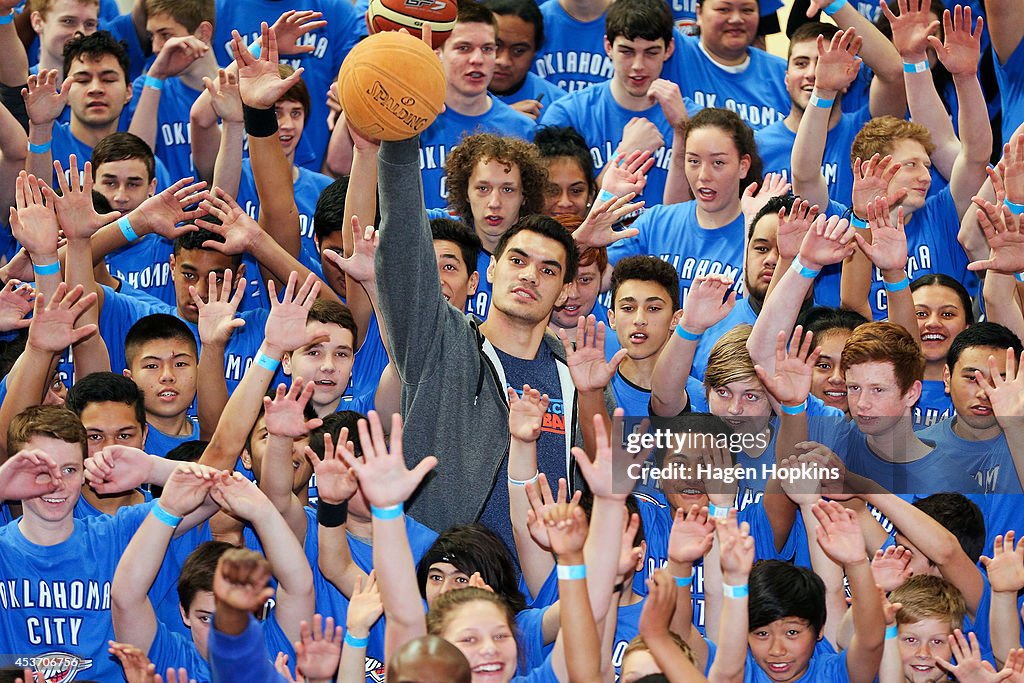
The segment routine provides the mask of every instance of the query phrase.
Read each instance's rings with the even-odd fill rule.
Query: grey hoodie
[[[478,321],[453,307],[443,299],[430,229],[425,210],[419,162],[418,137],[407,141],[382,143],[379,156],[380,238],[375,262],[381,312],[387,327],[393,360],[402,382],[401,411],[404,418],[404,455],[410,467],[428,455],[435,455],[440,463],[407,506],[408,514],[437,531],[478,520],[509,448],[508,409],[504,371],[491,343],[479,332]],[[576,392],[564,360],[564,350],[556,337],[547,333],[544,339],[557,359],[566,415],[571,417],[566,434],[574,434],[574,445],[582,445],[578,424]],[[574,472],[567,443],[567,471]]]

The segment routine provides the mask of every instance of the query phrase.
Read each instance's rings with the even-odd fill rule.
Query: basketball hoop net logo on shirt
[[[58,652],[51,652],[31,658],[36,674],[33,680],[37,683],[70,683],[75,680],[78,673],[92,667],[92,659],[83,659],[75,655]]]

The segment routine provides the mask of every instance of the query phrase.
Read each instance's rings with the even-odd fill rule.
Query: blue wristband
[[[834,0],[833,2],[823,9],[824,13],[830,16],[834,15],[837,12],[843,7],[848,4],[846,0]]]
[[[702,334],[698,334],[687,331],[680,322],[677,326],[675,332],[678,336],[685,340],[690,341],[698,341],[702,336]]]
[[[780,407],[783,413],[787,415],[800,415],[807,411],[807,400],[805,399],[802,403],[795,406],[788,406],[780,403]]]
[[[797,272],[802,277],[809,279],[814,279],[818,275],[820,271],[809,268],[805,266],[800,262],[798,257],[795,257],[791,264],[791,268]]]
[[[910,284],[910,279],[905,276],[901,281],[895,283],[885,282],[883,280],[883,286],[886,291],[891,293],[901,291],[908,288]]]
[[[14,19],[15,13],[12,9],[8,14],[0,15],[0,25],[4,25],[12,23]]]
[[[677,587],[687,587],[692,585],[693,579],[693,575],[686,577],[674,577],[675,581]]]
[[[929,71],[930,66],[929,62],[926,58],[923,62],[911,63],[903,62],[903,71],[906,73],[923,73]]]
[[[1017,281],[1020,282],[1024,282],[1024,273],[1016,273],[1014,276]]]
[[[30,153],[41,154],[45,153],[50,151],[52,146],[52,138],[51,140],[41,144],[35,144],[31,142],[28,143],[28,149]]]
[[[48,264],[33,265],[33,271],[38,275],[48,275],[59,274],[60,270],[60,266],[59,261]]]
[[[722,584],[724,597],[734,599],[745,598],[749,596],[749,588],[748,584],[734,585],[724,583]]]
[[[254,42],[247,47],[249,51],[255,58],[259,59],[261,52],[261,44],[258,42]]]
[[[885,640],[892,640],[898,638],[898,625],[894,624],[887,627],[885,631]]]
[[[164,82],[164,79],[162,79],[146,75],[144,79],[144,86],[158,91],[162,90]]]
[[[381,520],[390,520],[402,516],[404,513],[404,505],[400,502],[399,504],[384,508],[375,507],[371,505],[371,515]]]
[[[610,200],[618,199],[618,197],[607,190],[602,189],[597,198],[598,202],[606,202]]]
[[[1011,214],[1018,215],[1024,214],[1024,204],[1019,204],[1004,200],[1004,204],[1009,210]]]
[[[557,576],[559,580],[578,580],[586,578],[586,565],[569,565],[557,564]]]
[[[176,528],[182,521],[182,517],[174,515],[166,510],[157,502],[151,507],[151,514],[159,521],[172,528]]]
[[[255,364],[272,372],[276,372],[276,371],[280,365],[280,361],[267,356],[260,351],[255,358]]]
[[[812,94],[809,101],[812,106],[824,109],[831,109],[836,99],[825,99],[813,94]]]
[[[369,637],[359,638],[351,635],[347,630],[344,636],[344,644],[356,648],[366,648],[369,642]]]
[[[868,221],[860,217],[853,213],[851,213],[849,221],[851,225],[855,228],[860,229],[865,229],[869,227]]]
[[[133,242],[140,239],[131,225],[128,216],[123,216],[117,220],[117,224],[120,229],[122,234],[128,242]]]
[[[735,509],[731,506],[724,506],[720,507],[713,504],[709,503],[709,514],[712,518],[719,519],[726,519],[730,510]]]

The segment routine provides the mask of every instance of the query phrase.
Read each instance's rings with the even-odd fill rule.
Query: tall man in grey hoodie
[[[404,450],[410,466],[427,455],[435,455],[440,462],[411,503],[411,516],[437,530],[478,520],[495,530],[513,548],[507,491],[508,389],[522,391],[524,383],[549,395],[550,401],[538,447],[538,467],[550,478],[572,475],[571,445],[581,445],[580,427],[591,425],[594,414],[607,414],[605,391],[617,364],[604,363],[602,345],[589,344],[569,353],[546,329],[552,309],[577,274],[577,245],[567,230],[550,217],[526,216],[508,230],[500,241],[487,275],[493,286],[492,312],[482,325],[444,300],[424,205],[416,138],[404,141],[382,143],[379,154],[380,239],[375,261],[380,306],[389,334],[392,359],[402,380],[401,411],[405,419]]]

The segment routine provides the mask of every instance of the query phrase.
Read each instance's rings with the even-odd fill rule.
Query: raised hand
[[[939,22],[930,20],[930,3],[926,0],[900,0],[898,7],[899,15],[894,15],[887,5],[880,7],[892,27],[893,43],[904,62],[915,63],[924,61],[928,44],[928,37],[936,32],[939,26]]]
[[[217,600],[239,611],[250,613],[260,608],[273,596],[274,590],[267,585],[271,577],[270,563],[260,554],[252,551],[236,548],[227,551],[220,557],[214,577],[213,588]]]
[[[1011,592],[1015,593],[1024,588],[1024,538],[1014,548],[1015,532],[1011,529],[1005,534],[996,536],[993,549],[993,557],[982,556],[980,560],[987,573],[992,592]]]
[[[251,481],[238,472],[233,472],[229,474],[225,471],[224,476],[218,478],[210,492],[212,498],[225,512],[239,519],[251,521],[261,514],[267,514],[268,510],[272,508],[272,504],[255,482]]]
[[[630,481],[626,474],[629,465],[634,462],[641,462],[646,458],[647,452],[631,456],[622,446],[622,427],[624,412],[622,408],[616,408],[612,419],[614,431],[610,434],[601,415],[595,415],[593,420],[597,445],[593,459],[580,447],[572,447],[572,453],[579,468],[595,497],[605,498],[624,502],[632,488]]]
[[[1002,273],[1013,275],[1024,270],[1024,231],[1022,227],[1024,216],[1012,214],[1006,205],[994,205],[978,197],[974,197],[972,201],[980,207],[977,211],[977,219],[990,247],[989,258],[968,264],[968,269],[972,271],[991,270]]]
[[[944,43],[933,35],[927,35],[927,42],[933,49],[945,68],[953,75],[976,75],[981,57],[981,41],[985,19],[979,15],[975,26],[972,21],[972,11],[970,6],[957,5],[954,6],[953,11],[946,9],[943,15],[943,23]]]
[[[936,664],[943,670],[951,674],[961,683],[997,683],[1005,680],[1013,674],[1012,670],[1005,669],[997,673],[989,662],[982,660],[981,649],[974,632],[968,634],[969,642],[960,629],[956,629],[952,635],[948,636],[949,645],[956,661],[956,665],[939,657],[935,657]]]
[[[10,208],[10,221],[11,231],[16,240],[28,251],[34,265],[53,263],[57,261],[59,226],[53,203],[45,203],[37,177],[21,171],[16,180],[15,198],[16,208]]]
[[[194,286],[189,285],[189,294],[198,309],[198,328],[201,344],[222,347],[227,344],[235,330],[245,325],[245,319],[234,317],[245,294],[247,282],[244,278],[233,279],[233,272],[229,269],[225,269],[221,288],[217,286],[218,273],[210,272],[208,283],[208,301],[204,302]],[[235,286],[234,295],[231,294],[232,282]]]
[[[195,679],[191,678],[185,668],[178,668],[177,670],[168,668],[163,678],[158,674],[154,674],[153,683],[196,683]]]
[[[198,508],[206,498],[214,484],[223,479],[226,474],[218,470],[192,462],[182,462],[172,473],[168,479],[158,503],[163,508],[168,512],[179,517],[183,517]]]
[[[379,589],[376,583],[376,574],[372,571],[365,579],[357,578],[346,616],[346,628],[357,637],[366,637],[372,627],[384,613]]]
[[[647,173],[653,166],[656,161],[650,151],[644,150],[635,150],[627,155],[622,153],[615,155],[605,166],[601,189],[621,198],[631,193],[635,196],[642,194],[647,182]]]
[[[198,217],[207,213],[202,207],[191,209],[187,208],[206,198],[206,182],[202,181],[193,183],[191,177],[181,179],[166,189],[144,201],[131,215],[131,222],[137,233],[142,234],[140,230],[161,235],[171,241],[186,233],[195,231],[195,225],[178,225],[183,222],[193,221]]]
[[[892,219],[889,203],[886,197],[879,197],[867,205],[867,215],[871,236],[870,244],[860,233],[854,234],[857,244],[874,265],[884,273],[892,271],[904,271],[908,258],[908,246],[904,221],[904,211],[901,206],[897,211],[895,225]]]
[[[857,35],[855,28],[851,27],[843,31],[835,34],[826,49],[824,37],[819,35],[817,40],[818,60],[815,70],[815,88],[822,91],[835,92],[844,92],[856,78],[863,62],[857,55],[863,43],[863,39]]]
[[[154,60],[148,72],[149,76],[160,79],[164,79],[179,75],[196,61],[204,56],[211,47],[193,35],[168,38]]]
[[[219,224],[197,219],[194,223],[199,227],[210,231],[222,237],[225,241],[208,240],[201,246],[228,255],[237,255],[252,251],[254,244],[264,233],[258,223],[247,214],[228,193],[218,187],[212,193],[207,195],[200,206],[201,212],[213,216],[219,220]]]
[[[660,149],[664,146],[664,138],[655,124],[645,117],[639,116],[630,119],[623,128],[623,137],[617,148],[623,150],[639,150],[653,153]]]
[[[68,291],[66,283],[60,283],[48,305],[42,292],[36,294],[33,317],[29,327],[28,344],[42,351],[55,354],[95,333],[98,329],[96,324],[89,324],[76,328],[75,323],[82,314],[96,303],[97,294],[92,292],[83,296],[84,289],[80,284]]]
[[[732,289],[733,282],[724,276],[718,275],[708,275],[695,278],[688,292],[681,320],[681,324],[686,331],[695,334],[701,334],[725,318],[734,308],[737,296],[736,291]]]
[[[625,195],[603,201],[595,201],[583,223],[573,231],[573,238],[580,249],[591,247],[597,248],[607,246],[619,240],[634,236],[639,234],[639,229],[631,228],[619,231],[613,229],[614,225],[628,215],[643,207],[644,201],[631,202],[636,195],[631,191]]]
[[[560,557],[581,555],[588,531],[588,524],[585,512],[576,502],[558,503],[546,506],[543,512],[543,516],[553,552]]]
[[[661,78],[652,81],[648,89],[647,95],[651,102],[659,104],[666,119],[672,127],[678,127],[687,122],[688,118],[686,107],[679,86],[675,82]]]
[[[101,451],[92,455],[85,460],[85,479],[97,493],[119,493],[132,490],[146,482],[152,470],[154,457],[137,448],[121,445],[105,446]]]
[[[24,99],[27,113],[31,123],[36,126],[47,126],[57,119],[67,104],[69,87],[72,79],[68,77],[62,84],[59,93],[57,89],[57,81],[60,73],[56,70],[43,70],[37,75],[29,75],[26,87],[22,89],[21,93]]]
[[[261,53],[258,59],[250,53],[239,33],[233,29],[231,45],[233,56],[238,67],[239,89],[242,100],[248,106],[259,109],[271,109],[284,94],[300,80],[304,70],[301,66],[286,78],[281,78],[278,66],[278,45],[275,31],[269,28],[267,22],[262,22]]]
[[[821,500],[813,506],[812,511],[819,524],[817,532],[817,541],[828,557],[838,564],[845,566],[867,562],[864,547],[864,539],[855,512],[834,501]]]
[[[61,473],[55,461],[47,454],[40,449],[21,450],[6,460],[0,467],[0,500],[20,500],[42,496],[58,490],[61,484]]]
[[[243,122],[243,112],[237,74],[223,69],[219,69],[216,83],[208,77],[203,78],[204,86],[210,97],[210,101],[214,111],[222,121],[239,123]]]
[[[1018,367],[1016,363],[1015,353],[1012,348],[1007,348],[1005,359],[1005,376],[1000,371],[995,357],[990,355],[988,361],[991,379],[986,378],[981,371],[975,370],[975,376],[978,384],[984,391],[998,422],[1002,424],[1007,424],[1024,416],[1024,362]]]
[[[653,573],[647,580],[648,594],[643,606],[638,626],[640,635],[644,638],[653,640],[658,637],[667,635],[676,608],[676,584],[674,579],[667,568],[662,568]]]
[[[794,331],[792,340],[787,350],[786,335],[784,331],[780,331],[776,340],[776,349],[775,372],[771,376],[761,365],[755,365],[755,371],[758,378],[770,394],[783,405],[796,406],[804,402],[810,392],[815,364],[820,354],[820,349],[813,346],[813,334],[809,332],[803,336],[803,327],[798,325]]]
[[[153,683],[155,679],[155,665],[151,663],[145,652],[134,645],[112,641],[108,641],[108,652],[117,658],[123,669],[128,683]],[[34,678],[28,680],[33,681]]]
[[[741,210],[747,221],[751,221],[767,203],[771,198],[785,195],[791,191],[791,185],[781,173],[768,173],[760,185],[756,181],[749,184],[745,189],[741,198]]]
[[[754,540],[749,533],[749,525],[746,521],[738,525],[735,511],[731,510],[727,518],[715,520],[715,528],[719,543],[720,555],[720,562],[723,580],[730,585],[745,585],[752,567],[754,558]]]
[[[574,384],[579,392],[602,391],[611,381],[619,365],[626,356],[626,349],[620,349],[609,362],[605,360],[604,346],[606,330],[603,322],[597,324],[595,315],[590,314],[585,319],[581,316],[577,321],[576,345],[571,344],[566,330],[561,328],[557,331],[566,352],[566,362]]]
[[[993,186],[996,190],[998,201],[1002,202],[1007,198],[1016,203],[1024,203],[1024,131],[1019,131],[1011,137],[1011,141],[1004,145],[1002,158],[997,165],[997,169],[988,169],[989,175],[993,180]],[[1003,193],[1000,198],[1000,185]]]
[[[779,225],[776,238],[780,259],[786,259],[791,260],[799,254],[800,247],[814,220],[819,211],[819,205],[812,205],[805,200],[797,198],[789,212],[783,207],[779,212]]]
[[[670,561],[682,564],[692,564],[699,560],[710,551],[714,540],[715,526],[713,520],[708,518],[708,508],[693,504],[689,510],[677,509],[671,529],[668,545],[668,557]]]
[[[96,212],[92,197],[93,187],[93,178],[91,161],[86,161],[82,173],[79,173],[77,155],[71,154],[69,160],[70,183],[59,160],[54,161],[55,174],[61,194],[57,195],[47,183],[41,181],[39,185],[48,203],[54,207],[60,228],[68,239],[88,239],[100,228],[117,219],[120,214],[116,210],[101,216]]]
[[[32,320],[26,317],[33,308],[33,304],[35,297],[35,290],[29,285],[24,284],[16,279],[9,279],[0,292],[0,332],[28,328]]]
[[[391,447],[389,451],[380,417],[376,411],[369,411],[368,420],[359,420],[358,429],[364,458],[359,459],[347,448],[340,449],[343,457],[358,479],[361,490],[372,507],[387,508],[402,504],[410,497],[426,476],[437,464],[436,456],[425,456],[411,471],[406,467],[402,446],[402,419],[397,413],[392,416]]]
[[[357,216],[352,216],[352,227],[354,242],[352,254],[347,258],[335,250],[327,249],[322,252],[324,257],[359,283],[370,283],[375,281],[375,270],[374,259],[379,241],[379,232],[372,225],[368,225],[363,229]]]
[[[834,216],[827,218],[822,214],[817,217],[812,224],[801,245],[799,256],[801,263],[808,268],[819,270],[825,266],[841,262],[852,254],[854,250],[853,241],[854,231],[847,220]]]
[[[528,443],[536,442],[540,438],[543,419],[549,404],[549,398],[547,394],[541,395],[539,391],[532,388],[528,385],[524,385],[522,399],[514,388],[508,387],[509,411],[509,426],[511,438]]]
[[[305,54],[313,52],[316,47],[314,42],[304,42],[300,43],[300,39],[307,34],[327,26],[327,21],[321,19],[323,15],[319,12],[310,10],[288,10],[280,15],[271,28],[276,37],[279,53],[285,55]]]
[[[321,614],[317,613],[313,618],[312,626],[304,620],[300,625],[300,640],[295,643],[296,675],[312,681],[321,680],[333,680],[337,672],[341,653],[343,630],[340,625],[335,626],[334,617],[327,617],[326,622]],[[350,602],[349,609],[353,606]]]
[[[329,433],[324,433],[324,459],[320,459],[310,446],[306,446],[304,452],[311,464],[316,476],[318,497],[326,503],[331,504],[340,504],[350,499],[358,489],[358,481],[344,461],[340,450],[334,448],[333,439]],[[342,428],[339,439],[342,443],[346,442],[348,434],[347,428]],[[350,452],[353,447],[347,446]]]
[[[567,492],[567,481],[563,478],[559,479],[557,497],[553,494],[545,473],[539,473],[538,482],[539,494],[532,485],[525,487],[527,495],[531,508],[527,514],[527,522],[531,536],[538,546],[551,553],[551,544],[543,517],[543,511],[547,506],[555,504],[564,504],[569,500]],[[571,502],[578,502],[583,492],[578,490],[572,497]]]
[[[311,272],[302,284],[298,286],[298,273],[291,271],[282,298],[278,300],[277,290],[273,280],[268,281],[268,291],[271,302],[271,310],[265,328],[265,344],[280,354],[290,352],[319,340],[321,336],[314,336],[306,331],[306,322],[310,309],[319,294],[321,283]]]
[[[902,546],[891,546],[883,550],[877,550],[871,562],[871,569],[876,585],[880,586],[886,594],[904,584],[912,574],[910,564],[913,555],[912,551]]]
[[[889,189],[893,178],[901,167],[899,163],[894,161],[890,154],[883,158],[876,154],[865,163],[858,157],[854,162],[854,182],[852,192],[853,210],[856,215],[866,217],[868,203],[880,197],[887,197],[890,207],[895,206],[905,198],[908,192],[905,188],[896,190],[890,194]]]
[[[274,399],[265,396],[263,400],[267,430],[270,435],[275,436],[289,437],[293,439],[307,436],[310,432],[324,423],[320,418],[306,420],[304,410],[314,392],[315,386],[312,380],[304,385],[301,377],[295,377],[290,388],[287,391],[284,384],[279,384]]]

